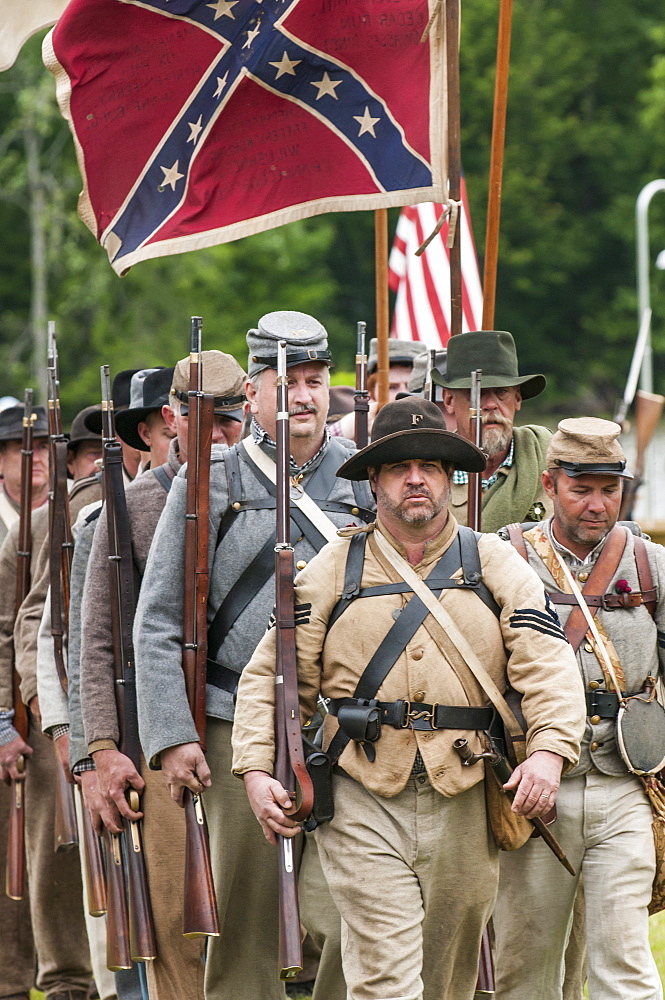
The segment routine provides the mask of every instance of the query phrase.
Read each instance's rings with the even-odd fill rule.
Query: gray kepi
[[[510,333],[505,331],[473,331],[452,337],[447,342],[446,375],[441,375],[436,368],[432,370],[432,378],[435,383],[448,389],[469,389],[471,385],[471,373],[476,370],[482,370],[482,388],[519,387],[523,399],[534,398],[546,388],[546,378],[543,374],[520,375],[514,339]]]
[[[257,327],[247,332],[248,358],[248,376],[251,378],[267,368],[276,369],[278,346],[281,341],[286,341],[287,367],[311,361],[319,361],[328,365],[332,364],[327,338],[327,332],[321,323],[310,315],[296,311],[275,311],[266,314],[260,318]]]
[[[387,463],[394,463],[411,459],[438,460],[468,472],[482,472],[486,465],[486,458],[483,452],[461,436],[447,430],[444,419],[437,405],[415,395],[388,403],[381,409],[374,422],[372,430],[372,442],[349,459],[338,469],[336,475],[341,478],[357,481],[368,479],[368,469]]]

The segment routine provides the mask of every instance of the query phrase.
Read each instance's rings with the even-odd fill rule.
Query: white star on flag
[[[177,159],[171,168],[166,168],[160,165],[160,169],[164,172],[164,177],[162,183],[162,188],[169,184],[174,192],[175,191],[176,183],[185,176],[178,171],[179,163]]]
[[[368,106],[366,106],[363,116],[353,116],[360,126],[358,137],[362,136],[363,134],[368,133],[374,138],[376,137],[374,126],[381,118],[373,118],[370,114]]]
[[[282,57],[279,62],[269,62],[269,65],[276,67],[278,71],[275,79],[279,79],[283,75],[287,74],[296,76],[294,67],[300,64],[302,60],[290,60],[286,51],[285,50]]]
[[[235,15],[232,13],[232,9],[240,0],[216,0],[216,2],[206,5],[208,8],[215,11],[214,21],[218,20],[220,17],[225,16],[235,19]]]
[[[228,70],[223,78],[217,77],[217,87],[213,95],[214,98],[219,98],[221,95],[223,90],[226,85],[228,77]]]
[[[202,120],[202,115],[199,115],[198,121],[194,123],[188,122],[190,130],[190,135],[187,140],[188,143],[191,142],[195,145],[200,133],[203,129]]]
[[[343,80],[337,80],[335,81],[331,79],[329,73],[325,71],[321,80],[317,81],[312,81],[310,85],[317,87],[318,91],[316,99],[318,101],[323,96],[329,95],[330,96],[337,100],[336,87],[340,85]]]
[[[252,43],[260,31],[260,26],[258,23],[255,28],[248,31],[247,35],[247,39],[241,48],[250,48]]]

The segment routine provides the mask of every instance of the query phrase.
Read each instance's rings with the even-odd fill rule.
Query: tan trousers
[[[409,780],[405,789],[390,800],[372,793],[346,775],[335,777],[335,819],[316,831],[322,866],[342,919],[342,958],[349,1000],[472,1000],[475,991],[481,935],[492,911],[498,878],[497,850],[487,828],[483,782],[448,800],[434,790],[425,775]]]
[[[37,988],[47,994],[69,990],[86,990],[91,982],[91,966],[83,911],[81,871],[78,848],[54,853],[55,774],[56,760],[52,743],[31,718],[28,741],[34,751],[26,766],[26,855],[32,925],[37,957]]]
[[[24,899],[20,902],[8,898],[5,893],[4,876],[7,852],[8,823],[10,806],[9,788],[0,781],[0,998],[23,994],[27,995],[35,983],[35,966],[36,960],[32,934],[27,882]]]
[[[661,1000],[663,991],[649,945],[647,910],[655,868],[650,806],[636,776],[587,775],[563,779],[557,800],[557,819],[551,828],[577,872],[583,875],[586,918],[588,984],[590,1000]],[[497,1000],[561,1000],[564,954],[572,919],[577,885],[539,839],[529,841],[521,850],[502,855],[499,895],[495,912]]]
[[[204,939],[185,939],[182,933],[185,856],[185,826],[184,813],[171,798],[161,771],[151,771],[142,761],[141,773],[147,785],[142,795],[143,827],[143,839],[156,942],[157,958],[145,964],[150,1000],[202,1000],[204,975],[203,952],[205,945]]]
[[[301,923],[306,927],[315,946],[320,951],[312,1000],[346,1000],[347,991],[342,968],[341,949],[341,920],[325,879],[314,834],[307,834],[304,839],[299,876],[299,895]]]

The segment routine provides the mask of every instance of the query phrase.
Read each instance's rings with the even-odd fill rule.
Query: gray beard
[[[489,457],[493,457],[509,449],[513,431],[512,425],[502,427],[492,428],[482,427],[482,449]]]

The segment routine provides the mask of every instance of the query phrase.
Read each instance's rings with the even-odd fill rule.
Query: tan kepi
[[[591,417],[568,418],[559,422],[557,431],[553,437],[546,454],[546,466],[548,470],[560,468],[571,478],[590,474],[605,475],[616,475],[626,478],[632,479],[633,475],[626,467],[626,458],[618,438],[621,431],[620,425],[612,421]]]
[[[214,412],[219,415],[227,415],[238,420],[242,419],[242,405],[245,400],[245,388],[246,374],[233,356],[216,350],[207,350],[202,352],[203,392],[213,394],[215,398]],[[190,359],[188,357],[179,361],[175,367],[170,393],[186,405],[188,400]]]

